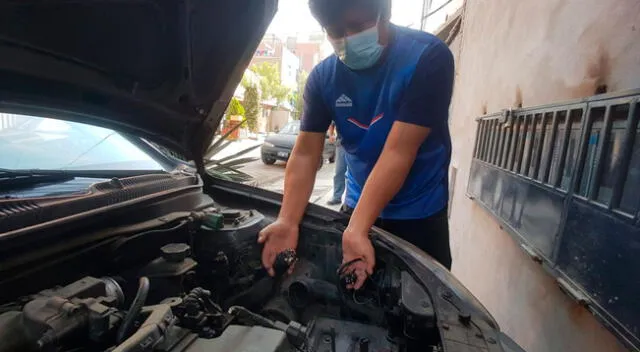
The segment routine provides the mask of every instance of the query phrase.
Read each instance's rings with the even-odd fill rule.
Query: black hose
[[[257,325],[265,327],[279,330],[284,331],[284,329],[276,324],[272,321],[267,318],[260,315],[252,312],[246,308],[241,306],[233,306],[228,309],[229,314],[244,315],[240,318],[245,318],[249,320],[253,323]]]
[[[123,342],[129,334],[134,322],[138,317],[142,309],[145,304],[149,291],[150,287],[149,279],[146,277],[141,277],[139,281],[139,287],[130,308],[127,313],[123,321],[118,330],[117,335],[117,343],[119,344]]]

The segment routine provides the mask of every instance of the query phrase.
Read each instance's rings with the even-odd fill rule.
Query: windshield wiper
[[[13,187],[29,186],[41,183],[64,182],[72,180],[77,177],[90,178],[118,178],[129,177],[152,174],[166,174],[166,172],[161,170],[57,170],[35,169],[8,169],[0,168],[0,187],[4,188],[8,186]]]
[[[13,175],[4,173],[5,172],[0,171],[0,190],[8,188],[18,188],[28,186],[32,186],[36,184],[47,183],[56,183],[69,181],[74,179],[74,176],[64,175],[42,175],[34,174],[30,175],[22,174]]]
[[[98,178],[129,177],[153,174],[166,174],[167,172],[163,170],[77,170],[41,169],[10,169],[0,168],[0,178],[15,177],[21,176],[25,177],[38,176],[60,176],[75,177]]]

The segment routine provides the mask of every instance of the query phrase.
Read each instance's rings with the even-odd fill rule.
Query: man
[[[331,199],[326,203],[329,205],[336,205],[342,203],[342,199],[345,189],[345,180],[347,168],[344,149],[341,146],[339,133],[335,127],[335,123],[333,121],[329,128],[330,141],[334,143],[336,148],[335,161],[335,168],[333,182],[333,194]]]
[[[262,255],[263,266],[273,275],[273,263],[277,254],[287,249],[295,249],[298,242],[298,229],[315,181],[315,172],[323,147],[327,128],[333,120],[340,132],[348,167],[345,207],[351,215],[349,223],[343,234],[342,243],[344,272],[355,273],[357,280],[347,288],[359,289],[373,270],[376,256],[369,235],[370,228],[375,224],[424,250],[446,267],[451,268],[447,215],[448,193],[448,167],[450,162],[451,146],[447,120],[453,85],[454,67],[452,54],[444,43],[430,34],[399,27],[390,23],[390,0],[309,0],[311,11],[326,31],[336,53],[319,64],[310,75],[304,93],[305,106],[301,122],[301,131],[286,170],[283,203],[277,220],[260,232],[258,241],[264,244]]]

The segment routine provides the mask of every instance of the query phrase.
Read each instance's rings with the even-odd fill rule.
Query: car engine
[[[258,351],[439,351],[439,338],[433,306],[429,295],[393,257],[380,252],[375,272],[360,291],[346,290],[349,275],[340,277],[337,272],[341,259],[340,242],[320,228],[307,227],[301,230],[299,252],[287,251],[279,254],[274,265],[276,277],[268,276],[260,262],[260,247],[256,242],[256,234],[270,220],[256,210],[242,210],[209,208],[191,214],[171,225],[118,237],[101,253],[108,253],[109,262],[91,275],[82,275],[72,282],[15,298],[0,305],[0,352],[17,351]],[[340,229],[334,229],[334,237],[340,235]],[[292,264],[293,274],[285,274]]]

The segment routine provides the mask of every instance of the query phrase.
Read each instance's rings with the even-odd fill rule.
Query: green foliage
[[[308,77],[307,71],[300,71],[302,72],[298,75],[297,90],[293,95],[293,105],[295,110],[294,117],[296,119],[300,119],[304,105],[303,94],[306,84]]]
[[[241,103],[234,97],[231,100],[227,110],[227,115],[230,116],[245,116],[245,110]]]
[[[252,157],[242,157],[262,145],[257,145],[243,150],[227,157],[221,158],[215,157],[222,151],[230,145],[232,141],[227,139],[232,133],[246,122],[246,118],[243,122],[235,126],[217,139],[208,149],[204,156],[205,162],[205,170],[211,175],[218,178],[238,182],[247,182],[253,179],[252,176],[239,170],[244,164],[258,160],[258,158]]]
[[[260,77],[260,89],[262,93],[263,99],[267,100],[271,99],[275,99],[278,105],[286,100],[290,93],[291,90],[281,84],[280,73],[277,65],[269,62],[264,62],[262,63],[253,65],[250,69]]]
[[[257,129],[257,125],[258,119],[260,112],[260,96],[257,86],[250,85],[245,88],[244,100],[244,104],[246,107],[245,115],[248,127],[250,131],[255,132]]]

